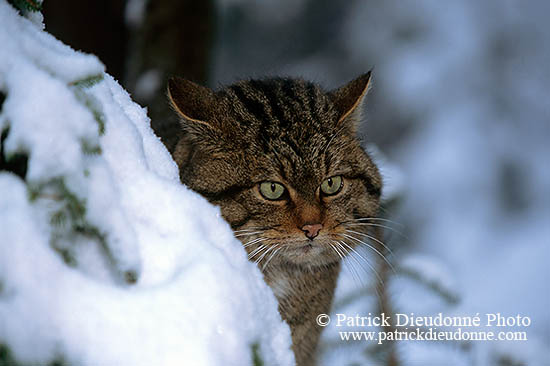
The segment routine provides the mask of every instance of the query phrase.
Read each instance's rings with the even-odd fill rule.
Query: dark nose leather
[[[318,237],[319,231],[323,228],[322,224],[306,224],[308,225],[304,225],[301,229],[309,239],[314,239],[317,235]]]

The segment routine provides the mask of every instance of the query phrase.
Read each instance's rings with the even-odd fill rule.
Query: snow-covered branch
[[[39,18],[26,19],[4,0],[0,0],[0,90],[1,94],[0,127],[2,134],[0,165],[0,349],[0,360],[42,364],[60,360],[73,364],[133,364],[251,365],[258,357],[266,364],[291,365],[294,361],[290,346],[290,332],[278,314],[276,301],[255,266],[248,262],[244,251],[217,209],[179,183],[177,167],[160,141],[152,132],[147,115],[104,69],[97,57],[74,51],[45,32]],[[18,169],[13,163],[15,156],[19,159]]]

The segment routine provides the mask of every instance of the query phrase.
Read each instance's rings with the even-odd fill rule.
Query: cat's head
[[[289,263],[308,266],[324,265],[336,262],[353,248],[365,241],[368,226],[365,220],[377,214],[382,184],[378,169],[360,145],[357,133],[363,101],[368,90],[370,81],[370,72],[335,90],[327,92],[315,84],[298,79],[277,78],[243,81],[216,91],[179,78],[170,80],[168,90],[170,102],[182,121],[183,135],[173,155],[179,167],[182,182],[220,207],[222,213],[246,248],[250,258],[262,267],[269,263]]]

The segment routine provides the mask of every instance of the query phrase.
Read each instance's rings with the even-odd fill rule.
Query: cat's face
[[[317,266],[335,262],[366,238],[367,226],[359,220],[377,215],[382,181],[377,169],[357,140],[356,131],[362,99],[366,93],[371,75],[367,74],[330,93],[325,92],[316,85],[301,80],[287,79],[274,79],[241,82],[216,92],[181,79],[171,81],[169,88],[171,103],[182,118],[184,134],[173,155],[179,165],[181,181],[220,207],[224,218],[228,221],[249,254],[250,259],[257,262],[261,268],[271,263],[291,263],[296,265]]]

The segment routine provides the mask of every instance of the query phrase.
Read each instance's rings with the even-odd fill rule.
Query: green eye
[[[264,198],[268,199],[269,200],[277,200],[281,198],[285,192],[285,189],[283,185],[279,183],[267,181],[268,182],[262,182],[260,185],[260,192]]]
[[[329,178],[322,182],[320,188],[323,194],[328,196],[337,194],[342,189],[343,185],[343,181],[341,176],[334,176]]]

